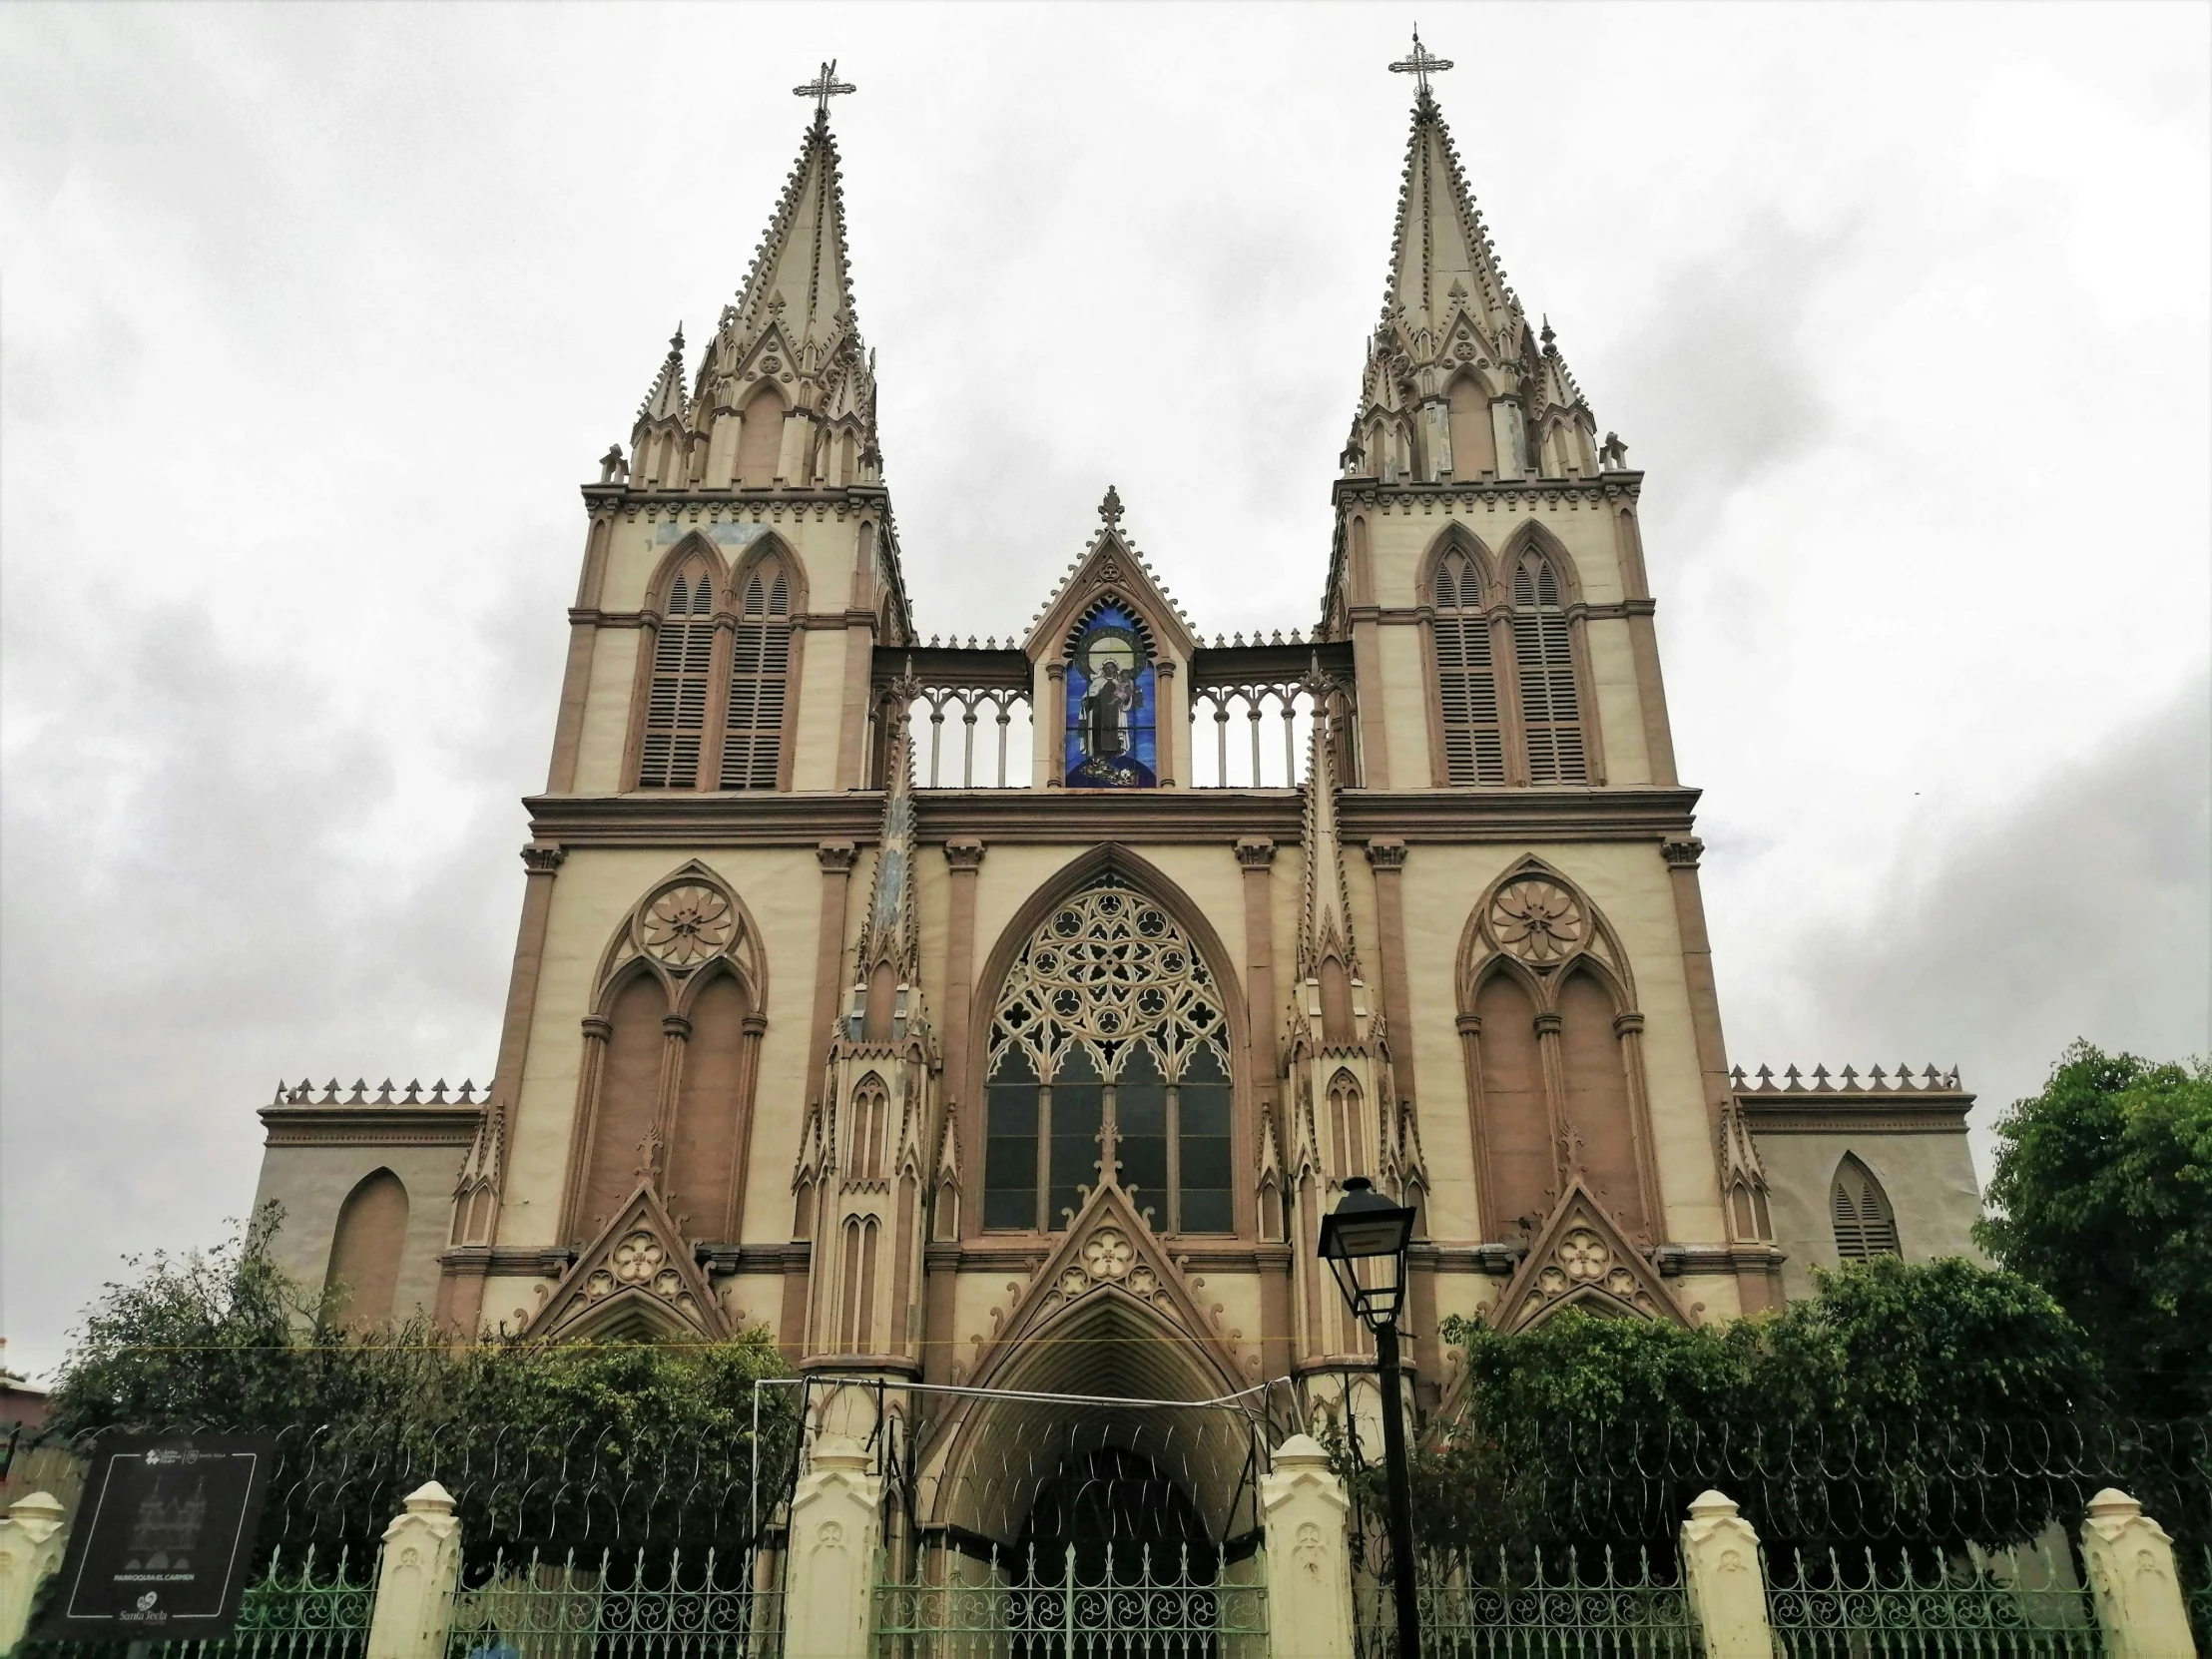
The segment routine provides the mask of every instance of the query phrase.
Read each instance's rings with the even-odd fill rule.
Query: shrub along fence
[[[1855,1443],[1604,1432],[1535,1437],[1520,1446],[1445,1442],[1423,1452],[1418,1504],[1425,1659],[1506,1655],[1951,1655],[2176,1659],[2205,1641],[2212,1452],[2205,1424],[2086,1421],[1934,1436],[1893,1431]],[[889,1504],[872,1451],[819,1440],[802,1471],[798,1413],[777,1411],[743,1448],[637,1453],[606,1436],[475,1435],[445,1445],[388,1436],[383,1447],[307,1429],[283,1437],[240,1630],[225,1641],[138,1645],[137,1659],[839,1659],[891,1652],[938,1659],[969,1637],[962,1620],[907,1620],[887,1633],[874,1573]],[[1147,1615],[1102,1646],[1072,1612],[1061,1627],[983,1632],[961,1659],[1034,1659],[1046,1652],[1217,1659],[1263,1646],[1276,1659],[1382,1658],[1394,1648],[1379,1476],[1355,1441],[1335,1454],[1298,1439],[1273,1445],[1258,1497],[1265,1538],[1265,1613],[1220,1629],[1164,1631]],[[19,1633],[33,1586],[58,1563],[69,1517],[62,1501],[24,1487],[31,1470],[65,1471],[67,1445],[20,1445],[0,1487],[0,1649]],[[64,1659],[60,1644],[25,1642],[25,1659]]]
[[[1896,1421],[1849,1434],[1775,1431],[1732,1434],[1616,1423],[1538,1428],[1507,1443],[1445,1428],[1416,1456],[1414,1505],[1424,1643],[1432,1654],[1713,1652],[1712,1618],[1700,1609],[1695,1540],[1709,1535],[1740,1572],[1756,1571],[1762,1655],[2186,1653],[2160,1619],[2194,1621],[2196,1643],[2212,1651],[2212,1424],[2086,1416],[1926,1430]],[[1350,1489],[1360,1648],[1373,1656],[1395,1647],[1380,1453],[1351,1427],[1335,1450]],[[2148,1550],[2179,1587],[2150,1612],[2137,1558]],[[2148,1619],[2166,1647],[2114,1647],[2111,1628]]]

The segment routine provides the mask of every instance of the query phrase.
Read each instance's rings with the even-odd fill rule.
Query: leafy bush
[[[264,1542],[372,1540],[412,1487],[434,1478],[453,1492],[472,1547],[554,1542],[568,1548],[742,1541],[751,1521],[754,1471],[769,1485],[788,1472],[793,1427],[790,1389],[764,1391],[760,1447],[754,1442],[755,1382],[787,1373],[765,1330],[717,1344],[545,1344],[508,1334],[460,1345],[419,1317],[382,1331],[349,1330],[273,1262],[268,1246],[279,1218],[273,1206],[216,1251],[147,1259],[135,1281],[108,1285],[76,1335],[55,1393],[48,1432],[82,1438],[101,1430],[262,1432],[276,1437],[280,1451]]]
[[[1464,1350],[1462,1406],[1434,1431],[1414,1459],[1415,1512],[1428,1545],[1483,1551],[1507,1540],[1667,1539],[1697,1490],[1721,1486],[1768,1535],[1846,1540],[1912,1536],[2000,1542],[2034,1532],[2057,1499],[2047,1447],[2017,1445],[2097,1400],[2097,1375],[2081,1332],[2048,1296],[2018,1278],[1954,1259],[1915,1265],[1888,1258],[1819,1276],[1819,1294],[1766,1317],[1695,1328],[1566,1312],[1527,1332],[1505,1336],[1478,1322],[1447,1321],[1444,1336]]]

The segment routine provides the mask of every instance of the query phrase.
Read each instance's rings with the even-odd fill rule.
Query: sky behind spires
[[[1330,490],[1383,281],[1410,102],[1405,16],[1387,8],[16,7],[0,11],[0,1312],[10,1366],[38,1372],[124,1251],[209,1244],[252,1197],[262,1104],[278,1077],[487,1076],[520,896],[521,796],[541,784],[584,520],[575,489],[629,424],[680,319],[697,347],[744,276],[811,114],[789,91],[831,55],[859,92],[834,102],[859,320],[878,357],[884,460],[920,631],[1017,632],[1085,540],[1110,480],[1152,565],[1205,633],[1313,625],[1329,549]],[[1458,66],[1434,87],[1506,270],[1646,478],[1645,529],[1681,774],[1704,789],[1705,883],[1732,1059],[1962,1066],[1985,1122],[2078,1034],[2164,1056],[2208,1048],[2208,705],[2209,16],[2202,7],[1422,7],[1422,40]]]

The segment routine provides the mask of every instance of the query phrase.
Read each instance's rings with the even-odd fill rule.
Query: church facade
[[[1976,1199],[1956,1074],[1732,1069],[1711,966],[1690,790],[1676,776],[1639,520],[1642,483],[1506,280],[1424,77],[1412,114],[1382,318],[1368,341],[1340,472],[1314,627],[1289,636],[1203,638],[1135,539],[1142,508],[1106,488],[1095,526],[1040,527],[1074,556],[1019,641],[924,640],[913,623],[847,267],[838,157],[823,96],[752,271],[695,360],[680,335],[583,502],[583,550],[545,791],[529,799],[519,939],[489,1087],[286,1085],[270,1106],[261,1198],[284,1204],[279,1257],[369,1321],[421,1308],[462,1334],[504,1326],[549,1338],[717,1337],[759,1325],[808,1373],[1026,1390],[1205,1400],[1284,1377],[1326,1391],[1373,1364],[1314,1250],[1321,1218],[1355,1175],[1418,1210],[1407,1333],[1417,1397],[1432,1407],[1454,1384],[1440,1322],[1460,1314],[1517,1330],[1567,1307],[1689,1323],[1756,1314],[1808,1289],[1810,1266],[1860,1254],[1966,1254]]]

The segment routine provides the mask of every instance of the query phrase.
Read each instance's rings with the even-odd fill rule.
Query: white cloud
[[[921,629],[1017,630],[1080,544],[1108,480],[1152,560],[1206,630],[1310,625],[1328,552],[1329,484],[1381,286],[1406,119],[1399,15],[1368,8],[15,7],[0,12],[0,560],[4,560],[5,1319],[15,1365],[50,1364],[63,1326],[125,1249],[207,1240],[251,1195],[259,1102],[277,1074],[454,1073],[488,1066],[516,904],[517,797],[540,782],[582,521],[572,490],[629,418],[678,317],[700,338],[743,274],[806,119],[788,89],[830,53],[862,91],[838,106],[861,319],[880,354],[885,450]],[[1444,7],[1422,17],[1463,159],[1523,299],[1548,314],[1600,417],[1650,470],[1646,518],[1683,774],[1707,787],[1707,878],[1733,1043],[1746,1056],[1926,1047],[2016,1091],[2076,1029],[2164,1053],[2205,1046],[2204,863],[2174,849],[2201,819],[2185,716],[2207,661],[2207,18],[2200,8]],[[2101,950],[2087,883],[2121,865],[2154,947]]]

